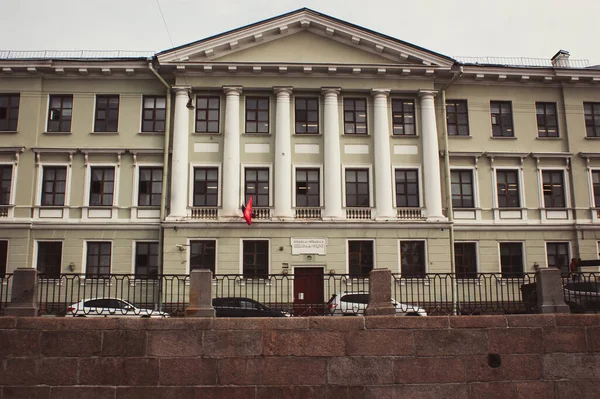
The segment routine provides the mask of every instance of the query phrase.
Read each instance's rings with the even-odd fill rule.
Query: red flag
[[[249,226],[253,222],[251,221],[252,217],[252,196],[250,196],[249,200],[246,206],[242,206],[243,216]]]

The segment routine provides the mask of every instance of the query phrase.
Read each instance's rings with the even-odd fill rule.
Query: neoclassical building
[[[551,60],[513,59],[455,59],[305,8],[156,54],[0,52],[0,274],[22,267],[32,267],[45,274],[78,273],[90,278],[117,272],[149,277],[158,274],[186,274],[194,268],[209,268],[220,274],[242,274],[250,279],[276,273],[321,275],[329,273],[367,274],[373,267],[385,267],[408,278],[455,270],[463,278],[490,272],[513,276],[545,266],[566,267],[570,258],[597,259],[600,245],[600,69],[569,58],[569,52],[559,51]],[[252,196],[254,216],[251,226],[242,219],[241,208]]]

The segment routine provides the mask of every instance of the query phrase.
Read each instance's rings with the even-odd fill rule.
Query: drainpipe
[[[160,278],[158,284],[158,291],[157,295],[158,299],[158,309],[162,311],[162,303],[163,281],[162,277],[163,273],[164,253],[163,249],[164,237],[164,231],[163,222],[165,221],[166,209],[167,185],[169,158],[170,135],[171,111],[171,91],[172,87],[159,75],[150,62],[147,67],[154,75],[166,88],[166,109],[164,142],[163,163],[162,188],[160,206],[160,213],[159,248],[158,270],[158,274]]]
[[[446,105],[446,89],[463,76],[463,67],[459,65],[459,68],[450,81],[449,81],[440,89],[441,95],[440,99],[442,111],[443,131],[443,146],[444,158],[445,180],[446,197],[447,207],[447,216],[450,224],[449,229],[450,260],[451,264],[452,282],[452,314],[456,316],[458,312],[457,295],[457,286],[455,258],[454,241],[454,223],[452,203],[451,188],[450,163],[447,124]]]

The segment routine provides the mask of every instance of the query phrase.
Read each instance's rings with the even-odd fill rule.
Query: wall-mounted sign
[[[326,255],[327,238],[291,238],[292,254],[313,254]]]

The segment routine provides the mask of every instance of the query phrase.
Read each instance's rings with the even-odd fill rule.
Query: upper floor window
[[[142,125],[142,132],[165,132],[166,108],[166,96],[143,96]]]
[[[544,207],[547,208],[562,208],[566,207],[565,198],[564,173],[561,169],[560,171],[554,170],[546,170],[542,172],[543,187]]]
[[[400,253],[401,273],[402,277],[413,278],[425,277],[426,272],[425,259],[425,241],[400,241]]]
[[[93,242],[87,241],[86,268],[86,278],[98,278],[110,276],[112,253],[112,246],[111,242]]]
[[[344,105],[344,134],[367,134],[367,101],[363,98],[346,98],[343,103]]]
[[[194,168],[194,179],[193,206],[218,206],[218,168]]]
[[[510,101],[491,101],[490,104],[491,113],[492,131],[493,137],[514,137],[512,105]]]
[[[136,278],[140,277],[149,278],[156,278],[158,275],[159,243],[157,242],[136,242],[135,245],[136,250],[135,259],[135,274]]]
[[[20,100],[20,94],[0,94],[0,131],[16,131],[18,124],[18,119]]]
[[[586,133],[587,137],[600,137],[600,103],[584,102],[584,113],[585,119]]]
[[[346,200],[346,207],[370,207],[369,177],[369,173],[368,169],[345,169],[345,176]]]
[[[199,133],[219,133],[220,109],[220,97],[202,97],[198,96],[196,99],[196,124],[195,131]]]
[[[472,170],[452,170],[451,175],[452,206],[455,208],[475,208],[474,199],[473,174]]]
[[[414,100],[392,99],[392,111],[393,131],[393,135],[416,135],[415,122],[415,104]]]
[[[269,168],[245,168],[245,186],[244,190],[245,198],[244,203],[248,203],[250,196],[253,196],[253,206],[258,207],[268,207],[270,203],[269,198]]]
[[[449,136],[470,136],[469,130],[468,113],[467,100],[447,100],[446,103],[447,127]]]
[[[569,242],[546,242],[547,262],[547,266],[557,268],[564,274],[569,272]]]
[[[197,269],[208,269],[215,273],[216,259],[216,240],[194,240],[189,242],[191,247],[190,256],[190,271]]]
[[[139,174],[138,201],[138,206],[160,206],[161,202],[163,169],[160,167],[139,167]]]
[[[91,176],[90,193],[89,206],[112,206],[113,204],[114,187],[115,179],[115,167],[91,167]]]
[[[296,207],[320,207],[320,180],[319,182],[320,173],[319,169],[313,168],[308,169],[301,168],[303,169],[298,168],[296,171]]]
[[[12,165],[0,165],[0,205],[10,205],[10,198],[12,182]]]
[[[496,173],[497,188],[498,208],[507,208],[520,207],[519,180],[517,170],[497,170]]]
[[[42,277],[51,278],[59,278],[61,273],[62,251],[62,241],[37,241],[37,263],[36,267],[38,272]]]
[[[49,101],[48,124],[48,132],[71,132],[71,126],[73,102],[73,95],[51,95]]]
[[[502,242],[500,245],[500,260],[502,277],[522,277],[524,272],[523,263],[523,244],[519,242],[518,243],[512,242]]]
[[[94,132],[118,132],[119,103],[119,95],[96,95],[96,102],[95,123]]]
[[[296,134],[319,134],[319,102],[318,98],[297,98],[295,100],[295,130]]]
[[[64,206],[65,202],[67,166],[44,166],[43,168],[42,189],[41,206]]]
[[[455,242],[454,245],[455,261],[455,265],[457,277],[462,279],[471,278],[477,278],[477,261],[476,250],[477,246],[475,242]]]
[[[395,172],[396,196],[396,207],[419,207],[420,205],[419,191],[418,170],[416,169],[396,169]]]
[[[374,267],[374,241],[370,240],[348,240],[348,256],[349,274],[354,277],[368,277],[370,272]]]
[[[246,133],[269,133],[269,97],[246,97]]]
[[[557,114],[556,103],[546,102],[536,102],[536,112],[538,132],[538,137],[559,137],[558,128]]]
[[[594,201],[594,205],[596,208],[600,208],[600,171],[595,169],[592,173],[592,181],[593,189]]]
[[[268,276],[269,266],[269,240],[243,240],[243,276],[247,278],[265,278]]]

